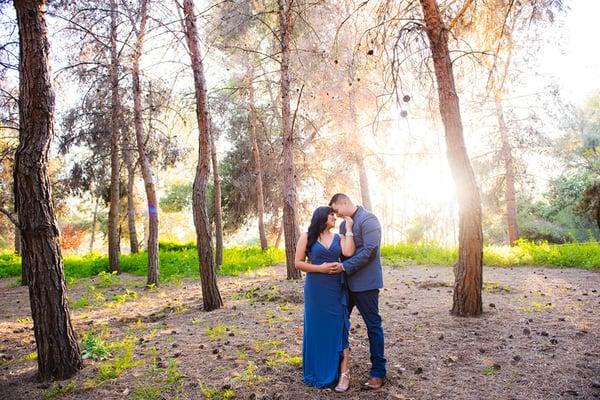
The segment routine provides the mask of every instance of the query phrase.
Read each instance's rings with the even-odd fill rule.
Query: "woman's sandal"
[[[341,373],[340,378],[337,385],[334,390],[339,393],[345,392],[348,390],[350,383],[350,374],[348,369],[346,372]]]

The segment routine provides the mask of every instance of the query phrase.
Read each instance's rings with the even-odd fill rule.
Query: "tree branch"
[[[3,207],[0,207],[0,213],[2,213],[6,215],[13,224],[17,227],[19,227],[19,225],[17,217],[14,213],[12,213],[7,209]]]

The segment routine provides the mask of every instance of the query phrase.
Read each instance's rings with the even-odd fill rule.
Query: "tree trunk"
[[[147,285],[159,285],[159,248],[158,239],[159,225],[158,204],[154,181],[151,166],[146,152],[142,118],[142,93],[140,79],[140,59],[142,52],[145,36],[148,11],[148,0],[142,0],[140,7],[140,26],[137,32],[137,38],[132,57],[132,73],[134,105],[134,120],[137,148],[146,195],[148,212],[148,231],[147,252],[148,256],[147,267]]]
[[[21,234],[20,229],[16,224],[14,227],[14,250],[15,254],[21,255]]]
[[[22,239],[21,230],[19,226],[15,225],[14,229],[14,233],[15,237],[14,239],[15,253],[22,256]],[[29,283],[28,278],[27,271],[23,262],[22,261],[21,270],[21,286],[27,286]]]
[[[369,184],[362,151],[365,149],[364,141],[359,128],[358,120],[358,116],[356,108],[356,90],[357,82],[354,82],[354,65],[350,64],[349,83],[352,85],[349,94],[349,103],[352,132],[351,134],[353,143],[357,143],[354,147],[354,157],[357,169],[359,173],[359,182],[361,194],[361,198],[362,206],[368,210],[372,210],[372,206],[369,188]]]
[[[362,156],[358,154],[357,159],[357,166],[359,173],[359,179],[361,192],[362,204],[367,210],[372,210],[372,205],[369,190],[369,185],[366,170]]]
[[[45,17],[45,1],[14,0],[18,23],[20,49],[19,144],[15,155],[14,172],[14,183],[15,205],[22,232],[22,262],[26,269],[29,280],[29,293],[38,358],[38,372],[42,379],[65,379],[74,375],[83,366],[80,351],[70,318],[62,260],[47,168],[48,154],[54,130],[54,95],[51,84],[48,56],[49,43]]]
[[[459,103],[455,85],[447,41],[447,31],[442,22],[436,0],[420,0],[423,12],[433,60],[438,90],[440,115],[444,124],[449,164],[455,183],[459,206],[459,257],[454,269],[455,279],[452,314],[460,316],[476,316],[482,314],[482,250],[483,246],[481,216],[481,201],[473,170],[465,147]]]
[[[508,233],[509,245],[513,247],[518,239],[517,209],[515,191],[515,181],[513,165],[512,150],[509,139],[507,126],[505,122],[504,113],[500,96],[496,94],[495,99],[495,103],[497,115],[502,146],[502,154],[505,170],[505,192],[506,210]]]
[[[287,275],[287,279],[301,279],[300,271],[295,268],[294,256],[297,241],[296,212],[296,201],[295,170],[293,160],[293,134],[290,116],[290,97],[289,99],[290,85],[289,67],[290,61],[290,40],[292,27],[291,18],[291,0],[278,0],[281,53],[281,87],[282,109],[282,130],[283,152],[283,166],[284,184],[283,193],[284,197],[283,206],[283,216],[284,234],[286,255]]]
[[[212,127],[210,136],[211,142],[211,158],[213,174],[214,196],[214,209],[216,245],[215,252],[215,260],[216,266],[222,265],[223,259],[223,232],[222,215],[221,192],[221,186],[219,172],[219,167],[216,149],[216,141],[217,139],[215,130]]]
[[[264,218],[264,201],[262,177],[262,170],[261,159],[259,151],[256,130],[257,119],[255,106],[253,81],[254,77],[254,69],[251,67],[247,81],[249,108],[249,119],[250,135],[254,165],[255,175],[256,199],[256,210],[258,221],[259,236],[262,250],[267,250],[268,246],[265,229]]]
[[[110,119],[111,129],[111,173],[110,196],[110,206],[108,224],[109,269],[120,273],[120,259],[119,210],[120,187],[119,138],[119,124],[118,115],[120,106],[119,102],[118,83],[118,59],[116,39],[117,41],[117,7],[116,0],[110,0],[111,16],[111,63],[109,72],[110,76],[111,92],[111,115]]]
[[[209,311],[220,308],[223,304],[217,283],[215,266],[212,249],[210,224],[207,211],[206,192],[208,177],[210,152],[209,121],[205,79],[202,60],[198,44],[198,36],[194,11],[193,0],[183,0],[183,6],[185,25],[185,34],[193,72],[195,88],[196,104],[196,111],[199,134],[199,158],[193,188],[193,210],[197,239],[197,243],[200,265],[200,272],[204,310]]]
[[[132,158],[129,132],[125,132],[123,139],[123,146],[122,153],[124,156],[128,174],[127,187],[128,190],[127,195],[127,215],[130,245],[130,252],[136,254],[139,252],[139,245],[135,223],[136,217],[136,212],[134,196],[135,172],[135,164]]]
[[[93,250],[95,240],[95,236],[97,220],[98,210],[100,197],[98,196],[95,201],[93,216],[91,236],[89,250],[90,254]]]
[[[276,215],[278,215],[278,219],[280,222],[277,228],[277,234],[274,245],[274,248],[279,248],[281,241],[283,230],[283,216],[279,217],[279,211],[278,209]]]
[[[359,174],[359,179],[361,194],[362,203],[363,207],[368,210],[372,210],[372,206],[369,189],[369,184],[366,169],[364,164],[363,155],[361,154],[356,154],[356,159],[357,167]]]

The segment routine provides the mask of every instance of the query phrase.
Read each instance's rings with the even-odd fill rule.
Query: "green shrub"
[[[21,257],[18,255],[11,251],[7,251],[0,254],[0,278],[12,277],[21,275]]]
[[[184,277],[199,277],[199,267],[196,243],[188,243],[160,242],[160,277],[165,281],[172,280],[176,282]],[[244,272],[283,262],[286,254],[280,249],[270,249],[264,252],[258,247],[234,247],[224,249],[223,264],[217,272],[221,275],[236,276]],[[64,258],[64,267],[66,279],[73,281],[78,278],[98,276],[100,282],[97,286],[108,287],[119,283],[119,277],[108,272],[108,257],[93,253],[83,256],[70,256]],[[122,271],[136,275],[143,276],[147,275],[147,252],[120,256]],[[12,253],[0,253],[0,278],[15,276],[21,276],[21,257]]]
[[[85,359],[90,358],[94,360],[104,360],[111,356],[111,355],[104,341],[94,332],[84,332],[82,340],[82,345],[83,351],[82,358]]]
[[[514,247],[504,246],[484,246],[484,264],[490,266],[512,266],[527,265],[544,266],[573,267],[593,270],[600,269],[600,244],[595,242],[585,243],[551,244],[546,242],[536,243],[520,239]],[[430,243],[414,244],[400,244],[383,246],[381,252],[388,264],[401,266],[407,263],[422,265],[447,265],[451,266],[455,264],[458,256],[457,248],[449,248]]]
[[[492,266],[511,266],[526,265],[572,267],[594,270],[600,268],[600,246],[597,242],[584,243],[550,244],[546,242],[535,243],[521,239],[515,247],[501,246],[484,246],[484,264]],[[458,256],[458,250],[433,243],[422,243],[416,244],[401,243],[382,246],[381,251],[387,265],[402,266],[408,263],[419,265],[454,265]],[[197,251],[194,243],[181,244],[170,242],[161,243],[160,262],[160,275],[163,282],[178,282],[185,277],[199,277],[199,268]],[[223,264],[218,270],[218,275],[235,276],[248,271],[284,262],[285,258],[284,250],[271,248],[264,252],[258,247],[233,247],[224,249]],[[111,286],[118,282],[119,278],[108,272],[108,258],[95,253],[80,257],[65,257],[64,263],[67,280],[95,276],[99,275],[99,286]],[[121,256],[121,271],[144,277],[147,273],[147,252]],[[0,278],[21,275],[20,257],[12,253],[0,253]],[[78,304],[83,308],[87,304]]]
[[[394,245],[388,245],[382,246],[381,251],[382,256],[387,259],[389,263],[397,265],[403,265],[407,262],[415,264],[446,265],[453,265],[456,261],[458,254],[457,249],[446,248],[440,245],[432,243],[421,243],[417,244],[405,243],[401,243]]]

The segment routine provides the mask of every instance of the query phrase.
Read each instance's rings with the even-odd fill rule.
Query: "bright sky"
[[[600,53],[598,43],[597,19],[600,14],[600,0],[572,0],[568,3],[570,8],[566,17],[564,28],[561,32],[563,36],[562,41],[551,43],[546,48],[541,64],[546,73],[553,75],[557,78],[561,85],[563,94],[576,104],[580,104],[590,95],[600,90]]]

